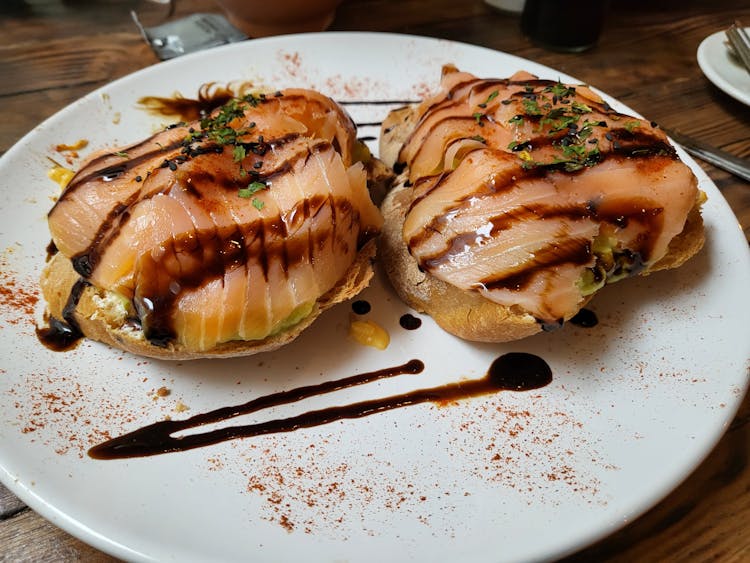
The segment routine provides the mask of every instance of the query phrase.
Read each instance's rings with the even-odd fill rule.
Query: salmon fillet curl
[[[48,215],[49,228],[60,255],[69,262],[79,281],[97,290],[99,303],[119,301],[124,323],[131,325],[157,357],[161,350],[182,350],[189,356],[211,351],[223,343],[262,340],[290,329],[318,312],[320,299],[345,282],[363,250],[379,232],[383,219],[369,196],[365,154],[351,119],[333,100],[311,90],[289,89],[272,94],[251,94],[233,99],[199,121],[175,124],[139,143],[90,158],[71,180]]]
[[[573,316],[604,283],[681,264],[701,248],[704,236],[699,209],[705,197],[698,189],[696,176],[678,157],[663,131],[650,122],[618,113],[588,87],[540,79],[522,71],[507,79],[482,79],[447,66],[438,93],[414,107],[394,111],[384,123],[380,155],[401,174],[399,186],[391,192],[382,209],[386,218],[385,257],[396,289],[415,307],[430,313],[429,297],[415,298],[423,289],[405,288],[432,279],[448,285],[470,294],[474,305],[478,296],[502,307],[489,315],[529,320],[520,331],[492,331],[492,320],[483,319],[490,327],[474,339],[471,328],[450,331],[476,340],[507,340],[558,327]],[[403,275],[406,252],[415,263],[414,276]],[[466,305],[470,314],[477,307]]]

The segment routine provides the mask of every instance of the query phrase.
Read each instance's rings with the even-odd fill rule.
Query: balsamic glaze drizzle
[[[274,406],[289,404],[311,397],[397,375],[421,373],[424,369],[423,362],[415,359],[398,366],[352,376],[342,379],[280,392],[257,398],[241,405],[226,407],[194,416],[182,421],[168,420],[152,424],[92,447],[87,453],[94,459],[117,459],[147,456],[187,450],[210,445],[229,440],[297,430],[326,424],[337,420],[359,418],[403,407],[428,402],[443,403],[487,394],[503,390],[522,391],[540,388],[552,382],[552,371],[541,357],[524,353],[508,353],[496,359],[484,377],[476,380],[460,381],[437,387],[416,390],[398,395],[306,412],[296,416],[259,423],[222,428],[206,432],[175,437],[174,433],[226,420]]]

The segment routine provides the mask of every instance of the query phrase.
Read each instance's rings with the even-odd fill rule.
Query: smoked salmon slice
[[[86,162],[68,184],[47,217],[54,244],[71,263],[82,280],[109,295],[115,295],[125,303],[131,321],[140,325],[147,340],[156,347],[179,346],[194,352],[207,351],[223,342],[257,340],[283,331],[309,315],[318,299],[342,281],[361,248],[377,234],[383,221],[368,192],[366,165],[355,160],[358,140],[352,119],[333,101],[317,92],[290,88],[273,94],[250,94],[233,99],[204,118],[190,123],[178,123],[134,145],[95,155]]]
[[[397,111],[384,124],[383,151],[401,177],[402,189],[409,192],[402,230],[403,242],[422,272],[517,312],[532,315],[543,328],[555,328],[576,314],[589,297],[605,283],[658,269],[704,197],[691,170],[679,158],[664,132],[651,122],[617,112],[589,87],[544,80],[522,71],[507,79],[483,79],[447,66],[438,92],[413,108]],[[702,226],[700,242],[690,250],[690,256],[702,246]],[[670,261],[670,268],[689,257]]]

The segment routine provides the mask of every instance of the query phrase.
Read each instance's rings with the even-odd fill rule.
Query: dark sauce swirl
[[[552,371],[542,358],[528,353],[510,353],[499,357],[492,364],[485,376],[481,379],[451,383],[443,386],[417,390],[399,395],[311,411],[288,418],[247,425],[227,427],[197,434],[189,434],[179,437],[172,436],[178,432],[256,412],[270,407],[293,403],[306,398],[403,374],[419,374],[425,369],[422,361],[414,359],[402,365],[357,375],[342,379],[280,392],[257,398],[241,405],[221,408],[180,421],[161,421],[115,438],[93,447],[87,453],[94,459],[117,459],[147,456],[188,450],[239,438],[247,438],[323,425],[339,420],[359,418],[399,408],[429,402],[442,404],[504,390],[525,391],[539,388],[551,383]]]
[[[49,349],[55,351],[67,351],[74,348],[84,336],[75,318],[75,310],[85,289],[91,285],[81,277],[72,287],[65,305],[62,311],[62,320],[51,316],[48,320],[49,327],[36,327],[36,333],[38,340]]]

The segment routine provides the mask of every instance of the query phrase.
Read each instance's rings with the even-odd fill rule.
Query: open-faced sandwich
[[[395,289],[407,304],[432,316],[443,329],[468,340],[500,342],[517,339],[557,327],[574,316],[602,286],[627,277],[677,267],[699,251],[705,241],[700,207],[705,197],[689,167],[682,163],[664,133],[653,123],[616,112],[591,89],[538,78],[522,71],[507,79],[481,79],[451,67],[445,67],[439,92],[416,106],[394,110],[382,124],[380,156],[401,176],[381,207],[385,220],[379,254]]]
[[[371,262],[382,219],[368,192],[367,151],[357,140],[353,121],[333,100],[311,90],[290,89],[272,94],[239,96],[199,121],[174,125],[134,145],[93,155],[76,173],[49,214],[48,223],[57,252],[45,270],[41,282],[51,318],[75,328],[86,336],[141,355],[174,359],[236,356],[274,349],[292,340],[329,306],[357,294],[372,276]]]

